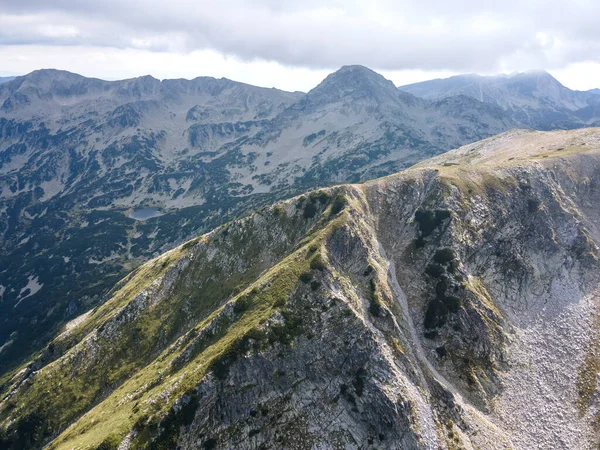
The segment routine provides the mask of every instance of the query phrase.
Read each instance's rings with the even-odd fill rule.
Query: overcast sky
[[[376,70],[399,85],[420,80],[468,72],[487,74],[545,68],[567,86],[576,89],[600,88],[600,0],[586,0],[297,0],[0,0],[0,75],[22,74],[40,68],[57,68],[106,79],[118,79],[150,74],[158,78],[191,78],[202,75],[225,77],[262,86],[305,91],[315,86],[328,73],[346,64],[361,64]]]

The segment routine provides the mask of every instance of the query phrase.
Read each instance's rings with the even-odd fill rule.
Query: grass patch
[[[272,336],[262,334],[260,327],[277,309],[282,308],[300,281],[301,276],[310,270],[323,270],[326,266],[319,252],[311,259],[306,258],[312,247],[317,245],[335,224],[331,222],[302,247],[265,272],[261,277],[233,298],[235,318],[232,323],[217,328],[214,336],[204,342],[182,365],[178,365],[175,371],[171,370],[171,362],[186,350],[186,345],[173,346],[164,350],[143,368],[132,370],[131,375],[105,399],[101,401],[67,429],[50,445],[50,449],[94,448],[112,433],[122,438],[136,422],[141,421],[146,440],[137,444],[137,448],[145,448],[166,427],[151,428],[152,423],[160,423],[155,418],[166,417],[173,401],[192,389],[211,371],[220,379],[226,378],[232,365],[247,351],[251,350],[253,345],[263,345],[270,340],[284,344],[290,342],[302,329],[301,319],[284,310],[285,325],[275,329]],[[149,338],[153,329],[160,329],[163,311],[157,311],[156,320],[146,324]],[[224,308],[220,307],[207,317],[197,329],[198,332],[218,316]],[[173,390],[166,400],[160,395],[168,386]],[[97,380],[87,378],[81,382],[96,384]],[[167,433],[164,442],[173,442]],[[163,398],[159,403],[153,402],[152,398]],[[223,284],[223,280],[217,277],[215,282]],[[45,390],[51,387],[47,384],[40,388]],[[191,280],[196,278],[194,273],[190,271]],[[132,401],[122,402],[129,395]],[[185,298],[185,291],[177,298]],[[191,341],[187,337],[182,343]],[[171,303],[169,310],[175,309]]]

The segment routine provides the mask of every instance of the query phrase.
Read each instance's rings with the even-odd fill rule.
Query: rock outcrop
[[[592,449],[598,446],[600,347],[599,305],[600,129],[548,133],[516,130],[445,154],[398,174],[366,183],[321,190],[269,206],[220,227],[149,262],[116,285],[109,300],[57,336],[44,353],[4,382],[0,415],[5,448],[69,448],[296,449],[314,448],[465,449]]]

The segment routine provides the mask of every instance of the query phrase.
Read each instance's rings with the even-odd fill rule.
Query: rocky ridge
[[[63,324],[106,300],[105,293],[120,278],[141,263],[247,211],[320,186],[359,181],[390,174],[443,151],[501,132],[516,125],[498,108],[466,97],[438,102],[426,101],[398,91],[392,83],[365,67],[351,66],[340,69],[307,94],[260,88],[229,80],[202,77],[191,80],[158,80],[149,76],[110,82],[55,70],[40,70],[0,85],[0,265],[0,374],[44,346]],[[143,208],[157,208],[163,215],[144,221],[135,221],[129,214]]]
[[[348,185],[317,191],[269,206],[220,227],[141,266],[114,288],[108,301],[63,330],[38,358],[3,381],[0,416],[6,448],[186,448],[378,448],[593,449],[598,445],[600,357],[598,307],[600,129],[548,133],[517,130],[442,155],[399,174],[359,185]]]
[[[586,126],[598,126],[600,118],[600,97],[598,90],[576,91],[566,87],[548,73],[543,71],[532,71],[521,73],[514,73],[509,75],[483,76],[473,74],[453,76],[449,78],[432,80],[401,86],[400,90],[423,98],[437,100],[457,96],[467,96],[489,104],[497,105],[523,126],[542,130],[579,128]]]

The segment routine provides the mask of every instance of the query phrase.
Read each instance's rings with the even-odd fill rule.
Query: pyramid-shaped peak
[[[327,76],[319,85],[309,92],[307,96],[315,103],[328,103],[340,101],[357,101],[380,104],[390,99],[397,99],[399,96],[397,89],[393,83],[371,69],[358,65],[344,66]]]
[[[395,87],[392,82],[388,80],[378,73],[366,67],[359,65],[347,65],[341,67],[341,68],[327,76],[321,84],[330,84],[341,83],[349,85],[360,85],[366,83],[378,84],[387,87]]]

